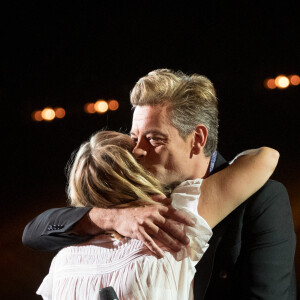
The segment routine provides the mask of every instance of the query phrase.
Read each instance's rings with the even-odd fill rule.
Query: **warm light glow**
[[[119,104],[117,100],[110,100],[108,106],[111,111],[114,111],[118,109],[119,108]]]
[[[55,116],[60,119],[65,117],[66,114],[65,109],[64,109],[60,107],[54,109],[55,111]]]
[[[46,107],[48,108],[44,108],[42,111],[41,115],[44,120],[49,121],[53,120],[55,117],[55,112],[52,108]]]
[[[86,103],[84,106],[84,111],[87,113],[92,114],[96,112],[95,110],[95,106],[94,108],[95,104],[93,103]]]
[[[275,83],[277,87],[283,89],[283,88],[287,88],[289,85],[289,80],[286,76],[282,75],[280,75],[275,78]]]
[[[108,109],[108,105],[106,101],[104,100],[100,100],[96,102],[94,106],[95,110],[99,113],[105,113]]]
[[[297,75],[291,75],[290,77],[289,75],[290,83],[293,85],[299,85],[300,83],[300,77]]]
[[[275,80],[271,78],[267,79],[266,79],[264,83],[265,87],[266,88],[271,89],[275,89],[276,87]]]
[[[32,118],[34,121],[38,121],[39,122],[43,120],[42,113],[42,111],[40,110],[36,110],[38,111],[34,111],[32,114]]]

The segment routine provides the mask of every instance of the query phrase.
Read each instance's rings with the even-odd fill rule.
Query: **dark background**
[[[282,90],[266,90],[263,85],[264,79],[282,74],[300,74],[299,43],[299,11],[295,1],[270,2],[266,1],[241,1],[229,4],[225,1],[172,2],[164,1],[11,1],[0,9],[1,29],[1,75],[0,82],[2,150],[1,216],[0,220],[1,238],[1,299],[40,299],[35,292],[47,272],[53,253],[43,253],[24,247],[21,242],[23,227],[36,215],[46,209],[66,205],[64,168],[72,151],[97,130],[104,127],[115,130],[130,131],[131,113],[129,102],[129,92],[138,79],[153,69],[165,67],[186,72],[204,74],[214,82],[220,102],[220,134],[219,151],[228,159],[243,150],[264,145],[276,148],[281,154],[280,163],[273,177],[283,182],[287,188],[290,196],[296,231],[299,236],[300,229],[300,217],[298,169],[300,165],[299,152],[299,100],[300,85]],[[83,104],[100,98],[117,99],[120,103],[120,110],[102,115],[86,115],[83,110]],[[46,106],[63,106],[67,112],[65,119],[39,123],[31,121],[31,112]],[[295,259],[298,275],[300,268],[299,249]]]

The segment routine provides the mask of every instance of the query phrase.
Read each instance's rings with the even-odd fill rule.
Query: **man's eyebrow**
[[[146,131],[142,134],[145,135],[150,134],[154,134],[159,135],[165,138],[168,138],[169,137],[168,134],[166,134],[158,130],[155,130],[151,129]],[[136,136],[136,134],[132,131],[131,130],[130,135]]]
[[[168,138],[169,137],[168,134],[166,134],[158,130],[147,130],[149,131],[145,131],[144,134],[145,135],[150,134],[154,134],[159,135],[165,138]]]

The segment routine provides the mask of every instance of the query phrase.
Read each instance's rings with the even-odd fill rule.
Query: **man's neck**
[[[194,168],[194,173],[190,179],[205,178],[209,176],[210,170],[210,163],[211,157],[207,157],[203,154],[195,161]]]

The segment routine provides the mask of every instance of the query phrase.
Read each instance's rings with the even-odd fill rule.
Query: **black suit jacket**
[[[294,256],[296,244],[296,240],[290,204],[287,192],[282,184],[270,179],[260,190],[240,206],[213,229],[213,236],[209,242],[210,246],[196,267],[197,271],[194,281],[194,293],[195,299],[268,299],[273,300],[296,299],[296,285],[294,265]],[[228,164],[222,156],[218,154],[214,172],[218,171]]]
[[[279,300],[287,299],[292,300],[296,299],[296,288],[295,275],[293,266],[296,240],[288,195],[282,184],[275,181],[269,180],[261,189],[214,228],[213,236],[209,242],[210,246],[196,267],[197,271],[194,281],[194,299],[215,299],[266,299]],[[83,242],[89,239],[89,235],[81,237],[69,234],[71,227],[88,212],[91,208],[68,208],[58,208],[50,209],[38,216],[27,225],[23,234],[23,243],[33,248],[41,250],[58,250],[66,246]],[[218,154],[214,170],[216,172],[228,165],[220,154]]]

